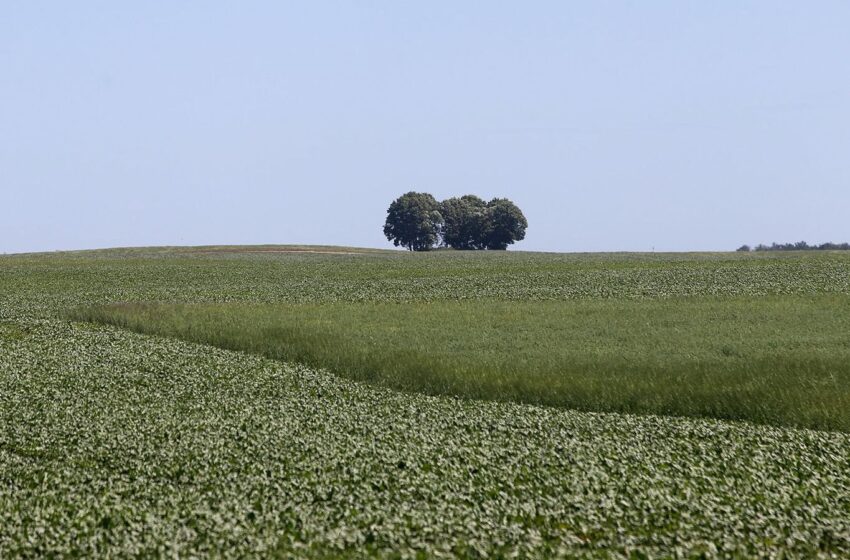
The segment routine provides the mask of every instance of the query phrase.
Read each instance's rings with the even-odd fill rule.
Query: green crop
[[[0,557],[205,556],[358,557],[479,557],[848,557],[850,547],[850,435],[714,420],[599,413],[403,393],[341,379],[328,372],[243,353],[64,319],[68,310],[123,302],[296,304],[470,300],[530,301],[665,300],[675,297],[841,296],[850,294],[850,259],[839,254],[582,256],[517,254],[345,255],[146,250],[0,257]]]
[[[239,304],[122,304],[78,310],[75,319],[103,322],[145,333],[174,337],[323,368],[350,378],[406,391],[559,406],[582,410],[701,416],[850,431],[850,297],[839,293],[814,296],[710,297],[629,300],[620,299],[557,301],[433,301],[425,303]]]

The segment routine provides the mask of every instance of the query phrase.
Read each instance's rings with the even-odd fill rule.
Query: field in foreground
[[[814,431],[713,420],[597,413],[401,393],[339,378],[324,371],[184,341],[142,335],[109,326],[66,321],[68,310],[119,303],[220,304],[333,307],[467,301],[510,302],[655,302],[677,298],[746,298],[756,306],[775,300],[812,302],[802,316],[840,326],[842,298],[850,294],[850,258],[839,254],[726,255],[332,254],[151,249],[5,257],[0,263],[0,557],[65,555],[378,556],[450,555],[591,556],[849,556],[850,548],[850,435],[840,432]],[[814,339],[830,353],[840,352],[840,341],[826,336]],[[732,360],[743,347],[731,346],[726,353]],[[826,310],[833,299],[839,306],[831,316]]]

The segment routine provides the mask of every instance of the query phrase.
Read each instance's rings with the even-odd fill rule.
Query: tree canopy
[[[430,194],[410,191],[393,201],[387,212],[387,218],[383,229],[385,236],[397,246],[401,246],[413,251],[423,251],[432,249],[439,241],[443,224],[443,219],[440,213],[440,203]]]
[[[486,248],[485,236],[488,225],[488,214],[487,203],[482,199],[474,195],[466,195],[459,198],[449,198],[441,203],[441,212],[445,221],[443,232],[443,245],[457,249],[481,249]]]
[[[773,242],[771,245],[759,244],[752,248],[748,245],[743,245],[736,250],[742,252],[754,251],[758,252],[771,251],[797,251],[820,250],[850,250],[850,243],[845,242],[841,243],[826,242],[821,244],[810,244],[805,241],[800,241],[792,243],[779,243]]]
[[[495,198],[487,202],[475,195],[456,196],[438,203],[432,195],[426,193],[408,192],[397,199],[390,205],[384,229],[385,236],[396,245],[417,251],[430,250],[439,244],[443,246],[461,250],[504,250],[511,244],[524,239],[528,223],[521,210],[507,198]]]
[[[487,228],[484,238],[487,249],[496,250],[505,250],[507,246],[525,238],[526,229],[528,225],[525,217],[519,208],[511,201],[505,198],[494,198],[487,205]]]

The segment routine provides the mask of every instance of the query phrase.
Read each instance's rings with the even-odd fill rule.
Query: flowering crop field
[[[761,309],[778,340],[802,342],[799,350],[827,365],[849,345],[840,335],[850,295],[850,256],[838,253],[590,255],[442,252],[422,255],[305,248],[239,247],[133,249],[0,257],[0,557],[126,556],[431,557],[847,557],[850,553],[850,433],[714,419],[611,413],[397,391],[376,383],[358,383],[326,369],[68,318],[126,303],[211,307],[316,309],[332,320],[334,308],[350,316],[356,306],[488,305],[591,306],[598,304],[668,306],[680,301],[712,299],[728,314],[736,301],[746,310]],[[788,302],[788,328],[807,329],[808,337],[782,338],[782,302]],[[839,366],[811,382],[845,388]],[[770,331],[757,334],[769,350]]]

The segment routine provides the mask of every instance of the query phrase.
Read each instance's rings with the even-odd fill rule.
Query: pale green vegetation
[[[837,406],[846,395],[846,342],[842,341],[850,289],[850,255],[822,253],[667,255],[548,255],[515,253],[331,254],[153,249],[0,257],[0,556],[386,556],[561,556],[848,557],[850,545],[850,435],[841,431],[818,431],[703,418],[598,413],[394,391],[378,385],[404,382],[374,368],[372,384],[356,383],[339,375],[368,378],[368,360],[329,364],[335,373],[246,353],[66,319],[70,310],[140,310],[126,320],[141,320],[153,308],[144,328],[187,321],[175,334],[192,339],[191,324],[208,340],[219,311],[251,328],[281,326],[278,342],[295,332],[292,349],[324,331],[349,358],[358,339],[357,320],[386,337],[384,356],[403,338],[379,320],[382,315],[398,318],[400,328],[455,327],[445,314],[491,320],[503,310],[521,324],[545,318],[561,331],[538,333],[548,344],[554,339],[601,341],[599,373],[624,381],[613,352],[630,352],[657,368],[661,380],[685,363],[680,382],[707,381],[709,375],[737,384],[736,366],[755,377],[743,387],[767,396],[766,410],[791,401],[812,402],[809,418],[797,404],[758,421],[843,427]],[[562,344],[533,375],[568,384],[596,352],[586,344]],[[518,379],[509,341],[533,358],[542,353],[498,322],[495,364],[508,364],[502,379]],[[642,332],[657,346],[647,348],[628,325],[640,325],[644,310],[651,326]],[[408,345],[452,356],[438,340]],[[774,360],[780,374],[750,366],[761,358]],[[580,310],[598,331],[584,332],[574,319]],[[641,398],[632,410],[651,410]],[[511,386],[496,397],[515,398]]]

